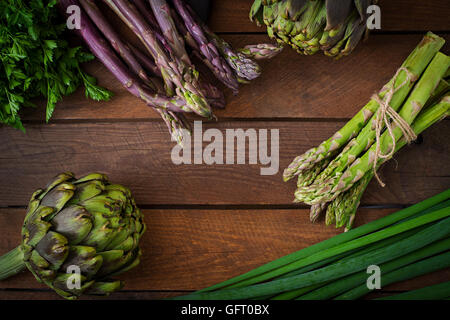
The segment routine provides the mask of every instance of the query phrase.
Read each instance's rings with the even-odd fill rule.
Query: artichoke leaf
[[[24,261],[27,267],[39,281],[47,283],[48,279],[52,279],[56,276],[56,272],[54,270],[50,269],[50,265],[48,261],[43,258],[35,249],[31,254],[29,259]]]
[[[57,293],[67,299],[75,299],[81,295],[95,283],[94,279],[88,282],[86,277],[80,274],[78,279],[74,278],[75,274],[71,273],[59,273],[52,282],[47,284],[54,289]],[[81,283],[79,288],[75,285],[69,289],[68,282],[77,280]]]
[[[65,182],[66,182],[70,181],[74,179],[74,174],[70,172],[64,172],[54,177],[52,181],[49,182],[39,196],[40,201],[48,192],[49,192],[55,187]]]
[[[94,247],[97,249],[97,253],[103,251],[106,246],[110,243],[119,231],[111,226],[116,223],[111,223],[110,218],[98,212],[93,212],[91,213],[94,218],[94,223],[90,233],[78,244],[83,245]]]
[[[106,183],[108,180],[106,175],[99,173],[91,173],[75,181],[74,184],[79,184],[95,180],[100,181],[104,183]]]
[[[56,209],[49,207],[39,207],[29,218],[24,224],[22,228],[22,238],[23,242],[32,247],[36,246],[42,239],[46,234],[52,225],[46,221],[46,218],[54,213]]]
[[[69,204],[75,204],[86,200],[91,199],[99,195],[104,191],[106,186],[105,185],[103,181],[99,180],[93,180],[91,181],[85,182],[80,184],[76,184],[76,190],[73,197],[70,202]]]
[[[67,271],[69,267],[74,266],[78,267],[82,275],[89,279],[93,278],[101,267],[103,263],[103,257],[97,253],[97,251],[95,248],[87,246],[72,246],[70,249],[69,254],[62,267],[61,266],[62,271]]]
[[[327,18],[327,25],[325,30],[331,30],[344,23],[344,22],[354,8],[354,0],[326,0]]]
[[[284,14],[285,15],[287,19],[289,19],[296,22],[306,9],[309,1],[307,0],[287,0],[286,3],[285,7],[286,7]]]
[[[96,295],[105,295],[107,296],[114,292],[123,288],[123,282],[119,280],[114,280],[108,281],[104,280],[102,281],[98,281],[96,282],[91,286],[89,288],[86,292],[87,294]]]
[[[35,252],[38,252],[41,257],[50,263],[50,270],[58,270],[64,262],[68,255],[69,251],[68,240],[62,235],[56,232],[50,231],[38,242],[35,248]]]
[[[59,233],[63,235],[68,239],[70,243],[74,245],[78,244],[88,235],[91,230],[93,226],[93,217],[84,207],[76,205],[71,206],[67,207],[57,213],[51,221],[54,230]]]
[[[75,192],[76,188],[73,184],[67,183],[62,183],[51,190],[47,193],[45,195],[41,200],[41,206],[51,207],[55,209],[54,215],[63,208],[67,202],[71,199]],[[50,215],[49,219],[53,218]]]
[[[142,251],[139,249],[137,249],[133,251],[132,258],[130,259],[128,264],[124,266],[120,269],[111,274],[110,276],[116,276],[121,274],[137,266],[140,262],[140,258],[142,255]]]

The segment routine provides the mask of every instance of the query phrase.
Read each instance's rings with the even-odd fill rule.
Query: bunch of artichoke
[[[122,186],[109,183],[105,175],[96,173],[90,174],[77,180],[72,173],[62,173],[57,176],[43,189],[37,190],[32,196],[22,228],[22,242],[20,246],[0,258],[0,281],[19,272],[26,266],[40,282],[44,283],[53,289],[60,295],[68,299],[75,299],[84,293],[88,294],[107,295],[123,287],[123,282],[110,278],[134,267],[139,264],[141,253],[138,242],[145,230],[144,218],[132,197],[130,190]]]
[[[367,9],[370,5],[375,4],[378,0],[255,0],[250,13],[250,20],[256,20],[258,25],[265,24],[270,37],[276,39],[280,45],[288,44],[298,52],[305,55],[312,55],[321,50],[327,55],[338,58],[350,54],[367,31]]]

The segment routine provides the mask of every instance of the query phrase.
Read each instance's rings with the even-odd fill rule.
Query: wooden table
[[[205,287],[239,274],[284,255],[326,239],[343,231],[319,224],[310,224],[307,207],[292,204],[294,183],[282,183],[281,172],[293,158],[331,135],[367,102],[369,97],[386,83],[427,30],[437,31],[450,41],[450,10],[447,1],[382,0],[382,32],[375,33],[350,56],[337,62],[320,54],[303,58],[288,48],[275,59],[263,63],[264,71],[262,77],[242,89],[237,97],[227,91],[227,110],[217,112],[220,121],[204,124],[204,128],[255,128],[280,129],[280,173],[273,176],[261,176],[257,165],[173,165],[170,156],[172,147],[165,126],[155,113],[120,87],[103,66],[96,62],[87,66],[100,80],[101,85],[108,87],[117,94],[110,103],[94,103],[86,99],[81,91],[68,98],[58,107],[50,124],[44,124],[42,109],[25,114],[26,134],[10,128],[0,127],[0,253],[6,253],[20,242],[20,229],[30,194],[57,173],[69,170],[81,175],[93,171],[105,172],[113,181],[130,187],[146,216],[147,231],[142,241],[144,254],[140,266],[123,276],[126,282],[124,290],[110,297],[114,299],[152,299],[176,295]],[[373,181],[364,196],[355,225],[361,225],[438,193],[450,187],[450,120],[444,120],[423,133],[423,142],[404,149],[380,171],[387,185],[384,189]],[[247,14],[253,0],[215,0],[210,21],[212,28],[237,47],[246,44],[267,41],[264,31],[248,21]],[[28,271],[0,283],[0,299],[57,299],[57,295],[43,285],[37,283]],[[450,279],[449,270],[384,288],[382,292],[407,290]]]

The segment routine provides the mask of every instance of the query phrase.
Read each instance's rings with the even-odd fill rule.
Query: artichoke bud
[[[108,278],[132,268],[138,264],[141,252],[138,246],[141,237],[145,230],[143,216],[137,207],[129,189],[110,183],[105,175],[94,173],[77,180],[72,173],[64,173],[57,176],[43,189],[38,190],[33,194],[22,229],[22,242],[20,247],[25,265],[39,281],[45,283],[63,297],[73,299],[84,293],[91,294],[109,294],[123,287],[123,282]],[[72,281],[73,269],[79,270],[79,286],[74,288],[67,283]]]
[[[378,1],[372,0],[293,0],[273,1],[255,0],[250,13],[250,18],[260,17],[266,26],[269,37],[276,40],[280,44],[288,44],[299,53],[311,55],[321,50],[328,56],[332,56],[337,59],[352,52],[368,31],[366,24],[368,7]],[[303,42],[312,40],[314,42],[304,44]],[[357,26],[352,20],[357,19]]]

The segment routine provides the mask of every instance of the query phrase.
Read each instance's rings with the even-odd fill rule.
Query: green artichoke
[[[145,230],[143,216],[131,195],[130,190],[122,186],[109,183],[105,175],[96,173],[90,174],[77,180],[72,173],[62,173],[57,176],[43,189],[39,189],[32,195],[22,229],[22,242],[20,246],[0,258],[0,281],[20,271],[26,266],[40,282],[45,283],[63,297],[69,299],[74,299],[83,294],[107,295],[123,287],[122,281],[109,278],[139,265],[141,253],[138,242]]]
[[[287,44],[299,53],[306,55],[312,55],[322,50],[325,55],[334,57],[338,59],[351,53],[367,32],[367,10],[370,5],[376,4],[379,0],[255,0],[250,11],[250,21],[256,21],[258,25],[266,25],[269,36],[274,39],[281,45]]]

